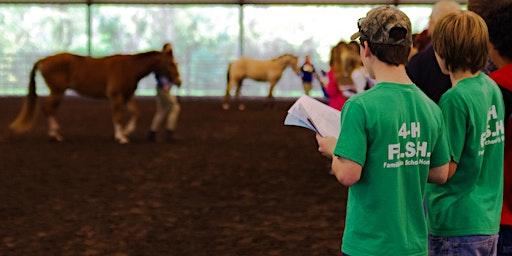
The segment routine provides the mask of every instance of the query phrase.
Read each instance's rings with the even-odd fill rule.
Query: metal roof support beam
[[[363,0],[359,1],[353,0],[149,0],[145,1],[139,0],[51,0],[47,1],[41,0],[0,0],[0,4],[90,4],[88,5],[97,4],[236,4],[240,5],[249,4],[276,4],[291,5],[295,4],[312,5],[354,5],[377,4],[387,4],[391,5],[410,4],[432,4],[436,2],[436,0]],[[459,3],[466,4],[468,0],[458,0]]]

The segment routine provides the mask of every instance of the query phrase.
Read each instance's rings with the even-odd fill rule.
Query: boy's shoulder
[[[387,94],[392,94],[397,92],[381,86],[378,85],[383,84],[387,84],[385,85],[395,84],[395,83],[385,82],[387,83],[379,83],[370,89],[363,92],[355,95],[350,98],[349,100],[361,101],[366,101],[369,99],[373,100],[374,99],[379,98],[388,99],[386,98],[390,96]],[[411,86],[412,91],[419,97],[423,99],[432,105],[437,106],[433,101],[414,84],[411,84],[406,86]],[[401,86],[405,86],[397,84],[395,85]]]
[[[473,93],[472,90],[480,90],[484,88],[491,88],[494,90],[499,90],[499,88],[495,82],[495,81],[485,74],[486,73],[481,72],[481,73],[473,77],[467,78],[462,80],[457,83],[457,85],[449,89],[443,96],[447,95],[448,96],[462,95],[464,94]]]
[[[348,101],[361,102],[361,103],[367,100],[368,99],[373,99],[373,98],[381,96],[381,88],[380,88],[377,83],[375,86],[367,90],[350,97]]]
[[[461,81],[455,86],[446,91],[441,98],[439,104],[440,106],[451,103],[450,105],[461,105],[461,107],[466,106],[462,102],[468,101],[472,98],[477,94],[482,96],[487,95],[490,97],[501,97],[501,92],[497,84],[488,76],[483,72],[478,75],[473,77],[467,78]],[[491,93],[483,93],[484,90]]]

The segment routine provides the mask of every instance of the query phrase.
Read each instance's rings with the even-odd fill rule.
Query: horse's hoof
[[[243,104],[240,104],[238,107],[238,108],[240,111],[244,111],[246,108],[247,107]]]
[[[55,142],[59,143],[64,141],[65,140],[61,137],[56,137],[52,136],[50,137],[49,138],[49,142]]]
[[[52,142],[63,142],[64,140],[64,138],[59,134],[49,134],[49,141]]]
[[[222,104],[222,109],[225,110],[229,110],[230,107],[229,104],[225,103]]]
[[[126,135],[126,137],[133,133],[134,131],[134,129],[129,129],[131,130],[125,130],[122,132],[125,137]]]
[[[128,144],[129,142],[130,141],[126,138],[116,138],[116,141],[120,144]]]
[[[136,127],[134,123],[131,122],[123,129],[122,134],[126,137],[127,137],[135,131]]]

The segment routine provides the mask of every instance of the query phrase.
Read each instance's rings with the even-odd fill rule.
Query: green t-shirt
[[[490,78],[482,73],[476,76],[459,81],[456,86],[447,91],[440,100],[440,106],[444,116],[450,148],[451,159],[458,164],[455,175],[445,184],[441,185],[429,184],[427,188],[429,229],[432,235],[441,236],[490,235],[498,233],[502,203],[503,187],[504,131],[504,107],[500,90]]]
[[[345,105],[342,113],[340,134],[334,153],[337,156],[354,161],[363,167],[361,179],[349,188],[346,219],[342,245],[342,251],[350,256],[367,255],[427,255],[427,225],[423,205],[424,192],[428,177],[429,169],[446,164],[449,160],[449,149],[444,134],[442,114],[438,106],[414,85],[408,85],[392,83],[379,83],[373,88],[364,93],[352,97]]]

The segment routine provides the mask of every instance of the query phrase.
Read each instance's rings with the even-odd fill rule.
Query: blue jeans
[[[432,256],[497,256],[497,250],[498,234],[495,235],[484,235],[468,236],[446,237],[429,236],[429,255]]]
[[[506,225],[501,225],[500,230],[498,242],[498,256],[512,256],[512,226]]]

